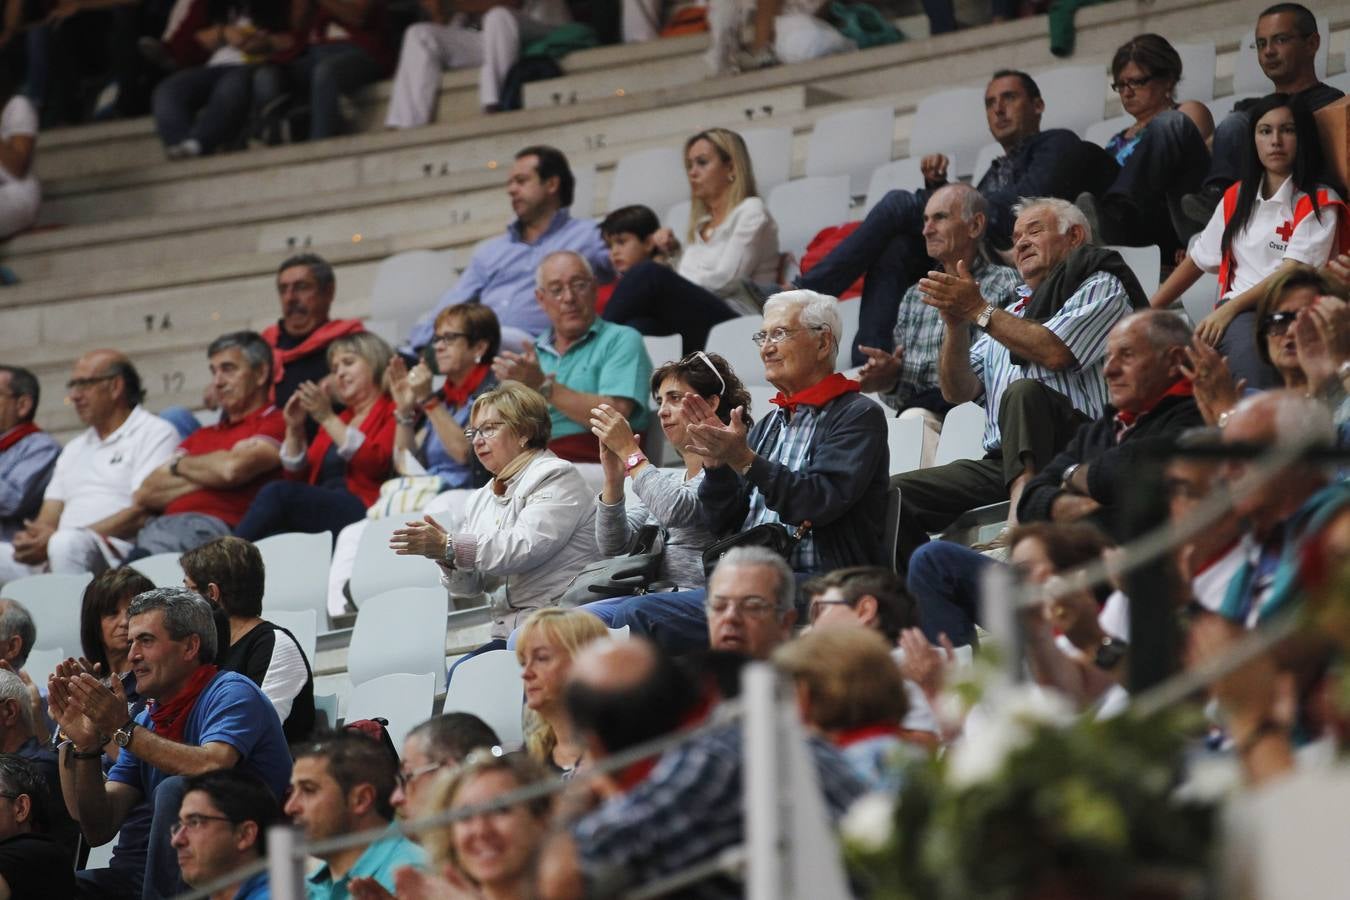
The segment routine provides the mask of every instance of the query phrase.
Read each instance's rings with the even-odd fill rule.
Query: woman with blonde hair
[[[234,532],[235,536],[252,541],[279,533],[328,531],[333,534],[364,517],[391,471],[395,433],[394,403],[383,386],[385,372],[394,353],[386,342],[372,333],[363,332],[336,338],[327,349],[333,396],[324,388],[310,381],[300,383],[283,408],[287,434],[280,452],[285,478],[265,485],[258,493]],[[320,427],[312,444],[307,440],[306,421],[312,418]],[[345,408],[340,414],[334,410],[334,398]]]
[[[650,260],[634,265],[619,282],[602,315],[608,320],[630,325],[645,334],[681,334],[685,355],[703,348],[711,326],[751,310],[732,307],[726,300],[743,292],[745,282],[775,286],[778,281],[779,255],[777,226],[757,192],[752,164],[742,137],[732,130],[716,128],[696,133],[685,142],[684,155],[691,196],[690,224],[683,245],[668,226],[657,231],[652,237],[655,247],[674,262],[674,269]]]
[[[478,650],[505,649],[507,634],[535,610],[553,605],[584,566],[599,556],[594,535],[592,494],[575,466],[546,449],[552,431],[548,405],[540,393],[509,379],[474,401],[466,434],[478,459],[494,478],[471,494],[465,506],[464,523],[451,533],[430,514],[393,532],[389,546],[400,555],[423,555],[442,566],[442,580],[456,606],[469,605],[488,597],[492,616],[491,641]]]
[[[525,747],[530,756],[538,762],[569,777],[583,760],[585,748],[576,742],[564,703],[564,690],[574,657],[584,645],[608,637],[609,631],[597,617],[579,610],[543,609],[530,616],[516,635],[515,654],[521,666],[526,708]]]

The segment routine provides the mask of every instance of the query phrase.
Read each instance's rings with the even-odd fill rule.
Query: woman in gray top
[[[684,395],[694,393],[705,399],[724,423],[739,406],[749,426],[750,396],[724,358],[700,351],[659,367],[651,377],[651,391],[658,405],[658,419],[666,439],[682,455],[684,471],[662,470],[646,458],[625,418],[606,404],[592,410],[591,430],[600,439],[600,459],[604,473],[604,487],[596,501],[595,538],[602,554],[613,556],[623,553],[638,529],[653,522],[662,528],[665,549],[658,575],[659,580],[672,582],[682,588],[700,587],[705,583],[701,554],[718,538],[703,525],[699,510],[698,489],[703,477],[702,458],[687,447]],[[632,478],[633,499],[625,501],[624,478]]]

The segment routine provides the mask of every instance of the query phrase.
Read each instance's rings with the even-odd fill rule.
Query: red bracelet
[[[423,410],[429,412],[441,404],[441,399],[439,395],[433,395],[421,405]]]

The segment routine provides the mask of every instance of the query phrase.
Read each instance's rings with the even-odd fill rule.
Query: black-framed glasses
[[[108,373],[102,375],[79,378],[73,378],[67,382],[66,387],[68,391],[83,390],[101,382],[110,380],[117,377],[117,373]]]
[[[411,770],[400,768],[396,775],[396,779],[400,787],[406,791],[410,783],[425,775],[438,770],[445,766],[447,762],[443,761],[428,764]]]
[[[469,338],[469,334],[462,332],[448,331],[434,334],[430,342],[434,345],[438,347],[449,344],[458,339],[463,338],[467,342]]]
[[[1122,93],[1127,88],[1132,91],[1136,91],[1144,87],[1159,77],[1156,75],[1151,74],[1140,78],[1121,79],[1112,82],[1110,86],[1113,91],[1117,93]]]
[[[471,443],[481,436],[486,440],[490,440],[496,436],[502,428],[506,426],[505,422],[498,421],[482,423],[479,427],[472,427],[464,429],[464,435]]]
[[[218,821],[233,824],[233,820],[225,816],[220,816],[201,814],[189,814],[174,821],[170,826],[170,836],[177,836],[182,830],[197,831],[208,821]]]
[[[1283,336],[1296,321],[1298,313],[1294,311],[1281,311],[1268,314],[1261,319],[1261,330],[1269,337],[1276,337]]]

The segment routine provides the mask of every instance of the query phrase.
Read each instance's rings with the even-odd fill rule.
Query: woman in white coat
[[[456,606],[469,605],[486,595],[492,607],[492,640],[477,651],[506,648],[505,637],[530,611],[554,605],[582,567],[600,557],[595,540],[593,496],[575,466],[546,449],[551,431],[547,402],[537,392],[515,381],[506,381],[474,402],[467,431],[476,456],[494,477],[488,484],[476,490],[467,501],[463,526],[451,534],[429,515],[394,532],[390,544],[398,555],[425,555],[443,567],[442,581]]]

